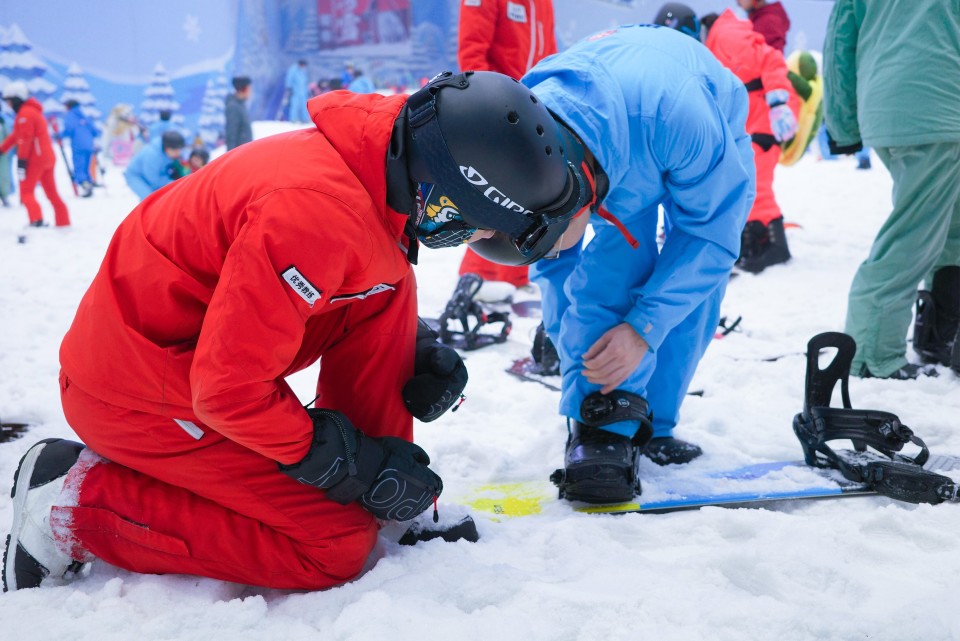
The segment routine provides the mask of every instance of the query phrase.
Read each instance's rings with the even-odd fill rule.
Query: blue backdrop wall
[[[283,90],[283,75],[289,65],[306,58],[311,81],[339,76],[348,61],[360,68],[380,87],[411,86],[441,70],[456,68],[456,28],[459,0],[164,0],[158,3],[139,0],[100,0],[83,4],[74,0],[0,0],[0,84],[26,70],[3,68],[24,58],[4,56],[1,37],[16,25],[34,55],[47,67],[37,72],[50,84],[53,102],[62,96],[69,66],[80,68],[100,112],[107,113],[115,103],[128,103],[149,122],[150,97],[167,78],[184,127],[196,128],[209,87],[235,74],[250,75],[254,81],[254,94],[250,107],[255,119],[272,119],[278,116]],[[590,33],[619,24],[650,21],[662,0],[555,0],[557,33],[561,48]],[[793,21],[787,48],[821,49],[825,25],[833,2],[827,0],[782,0]],[[700,14],[736,6],[735,0],[686,0]]]

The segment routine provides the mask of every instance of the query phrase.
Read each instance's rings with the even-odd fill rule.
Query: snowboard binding
[[[493,344],[502,343],[506,341],[512,327],[508,312],[494,311],[487,311],[474,299],[483,282],[482,278],[477,274],[467,273],[460,278],[452,296],[438,320],[438,332],[442,343],[466,351],[472,351]],[[500,331],[490,331],[490,326],[500,324]]]
[[[620,390],[615,390],[606,396],[594,391],[583,400],[580,411],[583,422],[568,418],[568,437],[565,454],[564,467],[552,473],[549,480],[558,488],[560,498],[594,504],[612,504],[629,502],[642,491],[638,470],[638,463],[642,449],[653,436],[652,419],[647,401],[641,396]],[[638,428],[632,437],[601,429],[605,426],[622,422],[635,422]]]
[[[931,454],[924,442],[894,414],[885,411],[852,409],[849,393],[849,372],[856,348],[853,338],[843,333],[827,332],[813,337],[808,344],[804,404],[803,411],[794,417],[793,429],[801,444],[806,464],[814,467],[837,469],[846,479],[866,484],[881,495],[912,503],[939,503],[945,501],[959,501],[960,486],[948,477],[923,469]],[[837,439],[849,439],[855,450],[833,450],[826,442]],[[822,350],[832,348],[838,351],[827,367],[820,369],[819,358]],[[842,409],[829,407],[837,381],[841,384]],[[921,451],[912,458],[899,453],[909,442],[919,447]],[[880,453],[869,452],[868,447]]]

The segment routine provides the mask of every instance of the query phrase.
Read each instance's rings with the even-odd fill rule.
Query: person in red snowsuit
[[[519,79],[540,60],[558,51],[554,31],[554,12],[552,0],[460,0],[458,62],[461,70],[475,70],[494,71]],[[476,273],[486,280],[507,282],[517,288],[529,284],[528,267],[500,265],[484,259],[468,248],[461,263],[459,274]]]
[[[785,48],[786,36],[791,24],[788,15],[780,2],[767,2],[767,0],[738,0],[739,6],[746,11],[755,31],[763,35],[767,44],[783,53]]]
[[[710,51],[747,86],[749,99],[749,112],[745,130],[752,136],[756,171],[757,194],[744,231],[741,257],[737,264],[744,270],[756,273],[771,265],[788,261],[790,257],[783,228],[783,216],[773,190],[774,172],[780,157],[780,143],[792,138],[796,130],[796,119],[788,104],[793,88],[788,76],[788,70],[782,53],[766,43],[763,36],[755,30],[749,21],[738,19],[731,10],[726,10],[713,21],[704,18],[704,24],[710,23],[705,42]]]
[[[443,488],[425,452],[413,443],[413,417],[433,421],[458,401],[468,376],[460,357],[418,321],[414,272],[418,245],[451,247],[476,240],[522,246],[529,263],[547,254],[581,204],[584,183],[559,152],[559,130],[534,129],[554,119],[526,88],[501,74],[444,74],[413,96],[331,92],[308,101],[314,127],[249,142],[146,197],[120,225],[60,347],[60,387],[65,419],[87,446],[60,439],[35,444],[21,460],[14,489],[15,515],[3,574],[5,590],[33,587],[95,557],[136,572],[189,574],[275,588],[318,589],[343,583],[359,575],[377,539],[378,519],[407,521],[433,504]],[[284,379],[322,359],[314,408],[306,410]],[[483,193],[479,176],[486,176],[502,196],[531,209],[509,210]],[[487,145],[472,145],[477,126],[488,130]],[[424,159],[441,145],[447,157]],[[521,113],[519,128],[506,118]],[[449,201],[470,204],[459,212]],[[494,242],[495,229],[510,235]]]
[[[65,204],[57,192],[54,174],[55,157],[42,107],[36,99],[29,97],[26,84],[21,81],[12,81],[4,87],[3,98],[17,114],[12,132],[0,145],[0,153],[7,153],[13,146],[17,146],[17,162],[21,201],[27,210],[30,225],[37,227],[44,225],[41,209],[34,193],[38,181],[54,209],[56,227],[70,226],[69,214]]]

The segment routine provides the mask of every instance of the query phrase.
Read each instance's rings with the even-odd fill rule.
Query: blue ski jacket
[[[71,138],[71,147],[76,152],[92,152],[95,146],[95,142],[99,133],[93,120],[84,114],[78,104],[68,111],[64,117],[61,138]]]
[[[155,141],[144,146],[133,158],[127,167],[124,173],[125,180],[130,187],[142,200],[155,191],[168,184],[174,180],[174,173],[170,170],[175,160],[168,157],[161,147],[160,141]]]
[[[741,233],[756,192],[751,144],[745,128],[749,100],[743,83],[723,67],[702,44],[676,31],[649,25],[629,25],[598,33],[539,63],[521,79],[585,143],[609,177],[610,189],[602,205],[637,240],[634,249],[613,224],[595,214],[591,219],[597,248],[576,249],[567,269],[541,261],[532,270],[544,291],[544,318],[553,341],[560,339],[564,373],[564,398],[560,404],[567,416],[577,417],[582,396],[600,387],[587,385],[580,375],[582,354],[605,332],[621,322],[628,322],[650,345],[647,361],[655,358],[668,335],[683,323],[682,331],[699,332],[697,337],[675,336],[676,346],[656,369],[675,367],[675,391],[681,396],[697,362],[716,327],[716,321],[683,322],[696,310],[710,307],[710,314],[718,314],[720,297],[740,249]],[[660,205],[668,232],[659,252],[656,239]],[[650,366],[631,391],[643,394],[653,370]]]

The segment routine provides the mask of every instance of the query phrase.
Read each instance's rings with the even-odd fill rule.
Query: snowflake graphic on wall
[[[187,40],[193,42],[199,42],[202,29],[200,26],[198,16],[188,14],[184,22],[183,27]]]

